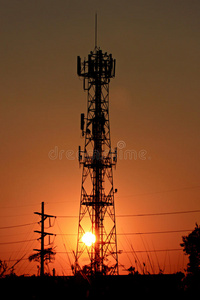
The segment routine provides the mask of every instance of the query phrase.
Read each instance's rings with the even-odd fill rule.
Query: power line
[[[166,193],[180,191],[187,190],[196,189],[200,188],[200,186],[197,185],[197,186],[184,187],[180,188],[166,190],[160,191],[149,192],[143,193],[139,193],[130,195],[120,196],[117,195],[114,197],[118,198],[122,198],[138,196],[155,194],[162,193]],[[33,203],[31,204],[22,205],[8,206],[1,206],[0,209],[5,209],[14,208],[35,206],[37,205],[38,207],[38,203]],[[46,204],[62,203],[75,202],[72,200],[66,200],[64,201],[50,201],[44,203]]]
[[[154,216],[170,215],[178,214],[182,214],[195,213],[199,213],[200,211],[200,210],[188,210],[186,211],[181,211],[165,212],[152,213],[138,214],[133,214],[121,215],[117,215],[118,219],[120,217],[139,217]]]
[[[18,259],[8,259],[3,261],[7,262],[14,262],[20,260]],[[27,258],[23,258],[19,261],[28,260],[28,258]]]
[[[28,216],[29,215],[29,216],[33,214],[16,214],[18,215],[4,215],[0,217],[3,218],[11,218],[24,216]]]
[[[169,252],[176,251],[183,251],[183,249],[179,248],[176,248],[172,249],[159,249],[155,250],[157,249],[151,250],[134,250],[134,252],[139,253],[154,252],[162,252],[171,251]],[[123,251],[123,249],[121,253],[123,254],[124,253],[133,253],[133,251]]]
[[[188,210],[184,211],[180,211],[164,212],[153,213],[135,214],[126,214],[116,215],[117,218],[130,217],[140,217],[157,216],[170,215],[181,214],[198,213],[200,212],[200,210]],[[15,225],[0,227],[0,229],[8,229],[20,227],[29,226],[34,224],[38,224],[40,222],[31,222],[33,223],[29,223],[23,224]],[[68,215],[64,216],[65,215],[61,216],[57,216],[57,218],[78,218],[78,216],[72,215]]]
[[[152,213],[136,214],[126,214],[116,215],[117,218],[130,217],[139,217],[156,216],[171,215],[180,214],[184,214],[195,213],[199,213],[200,211],[200,210],[188,210],[184,211],[180,211],[164,212]],[[66,215],[61,216],[57,216],[57,218],[78,218],[78,216],[73,215],[69,216],[71,215]]]
[[[114,197],[121,198],[125,198],[138,196],[149,195],[158,194],[167,193],[180,191],[187,190],[196,189],[200,188],[200,186],[189,186],[191,187],[187,187],[172,189],[160,191],[149,192],[143,193],[134,194],[130,195],[120,196],[116,196]]]
[[[191,231],[194,229],[185,229],[181,230],[173,230],[163,231],[159,231],[143,232],[139,232],[123,233],[118,233],[118,235],[138,235],[153,234],[162,234],[175,233],[184,232]]]
[[[61,216],[55,216],[58,218],[78,218],[78,216],[73,215],[69,216],[71,215],[65,215]]]
[[[154,252],[162,252],[171,251],[169,252],[178,251],[183,251],[183,249],[179,248],[174,248],[170,249],[162,249],[146,250],[134,250],[134,252],[139,253]],[[124,254],[124,253],[126,254],[133,253],[133,251],[129,251],[119,250],[121,252],[118,254]],[[58,251],[60,252],[55,252],[59,254],[64,254],[69,253],[67,254],[72,254],[72,252],[68,252]]]
[[[4,245],[11,244],[21,243],[33,241],[36,241],[38,239],[32,239],[28,240],[23,240],[19,241],[7,242],[1,242],[0,245]]]
[[[126,214],[116,215],[117,218],[132,217],[142,217],[157,216],[172,215],[181,214],[198,213],[200,212],[200,210],[188,210],[184,211],[180,211],[164,212],[153,213],[135,214]],[[29,223],[16,225],[1,227],[0,228],[1,229],[9,229],[14,228],[27,226],[35,224],[37,224],[40,222],[31,222],[33,223]],[[57,218],[78,218],[78,216],[72,215],[65,215],[61,216],[57,216]]]
[[[39,223],[37,222],[33,222],[31,223],[22,224],[18,225],[14,225],[10,226],[0,227],[0,229],[7,229],[21,227],[27,226]]]
[[[180,230],[174,230],[162,231],[158,231],[142,232],[137,232],[121,233],[117,233],[118,236],[125,235],[137,235],[154,234],[168,234],[173,233],[186,232],[194,230],[192,229],[182,229]],[[63,235],[74,236],[78,234],[76,233],[59,233],[57,234],[56,235],[56,236]]]

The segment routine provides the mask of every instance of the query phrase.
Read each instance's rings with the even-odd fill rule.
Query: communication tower
[[[85,139],[84,150],[79,145],[79,162],[82,166],[82,180],[77,241],[77,247],[75,257],[75,272],[83,271],[89,275],[95,275],[99,274],[106,275],[118,275],[118,260],[115,213],[114,194],[117,190],[114,190],[113,183],[113,166],[115,166],[117,161],[117,147],[113,151],[111,147],[109,113],[109,87],[110,79],[115,77],[115,68],[116,62],[112,55],[102,51],[96,44],[96,37],[95,39],[95,48],[83,62],[79,56],[77,58],[77,70],[78,76],[83,77],[83,88],[87,93],[87,116],[81,114],[81,124],[82,135]],[[84,243],[84,236],[86,232],[90,232],[96,238],[90,244]]]

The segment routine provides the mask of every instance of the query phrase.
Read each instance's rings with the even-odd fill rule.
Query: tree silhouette
[[[198,275],[199,277],[200,273],[200,228],[197,223],[196,226],[194,230],[187,236],[183,236],[182,239],[183,243],[180,244],[183,249],[183,251],[187,254],[189,258],[189,262],[187,266],[187,272],[196,276]]]
[[[197,223],[196,226],[194,230],[187,236],[183,236],[182,239],[183,242],[179,245],[182,247],[187,256],[188,254],[189,262],[187,266],[187,275],[183,281],[184,290],[188,293],[188,296],[192,296],[196,297],[196,295],[198,295],[200,291],[200,284],[199,286],[200,278],[200,228]]]
[[[55,259],[56,251],[55,253],[54,248],[51,247],[44,250],[44,261],[46,264],[48,268],[48,263],[54,261]],[[40,251],[36,253],[29,256],[29,258],[28,258],[30,262],[33,261],[40,262],[41,258],[41,253]]]

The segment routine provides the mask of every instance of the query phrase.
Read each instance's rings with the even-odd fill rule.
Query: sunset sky
[[[125,252],[119,256],[120,268],[120,274],[126,274],[124,269],[137,265],[131,250],[144,251],[164,250],[160,252],[150,252],[155,272],[159,272],[159,266],[167,272],[183,271],[187,262],[182,250],[168,251],[180,248],[181,236],[189,232],[146,234],[132,234],[149,232],[191,230],[195,227],[195,222],[200,223],[200,213],[125,217],[125,215],[155,214],[164,212],[189,211],[200,210],[200,166],[199,162],[200,144],[200,103],[199,99],[200,89],[200,0],[194,0],[105,0],[98,1],[80,0],[0,0],[0,34],[1,44],[0,51],[1,69],[0,91],[1,99],[1,147],[0,256],[1,260],[10,260],[9,267],[18,259],[24,257],[15,270],[17,274],[37,274],[36,263],[28,263],[26,258],[33,253],[32,248],[39,248],[38,235],[34,230],[41,230],[38,224],[3,229],[1,228],[38,222],[40,217],[33,213],[40,210],[41,202],[45,201],[45,212],[57,216],[73,216],[73,218],[56,218],[54,226],[46,230],[57,234],[54,243],[57,253],[55,264],[50,265],[50,270],[55,266],[57,274],[70,274],[69,260],[65,252],[75,251],[81,186],[81,173],[76,156],[77,147],[84,144],[80,129],[80,113],[86,113],[88,96],[84,93],[82,80],[76,74],[76,59],[79,54],[83,59],[94,47],[94,24],[95,12],[98,12],[98,45],[102,50],[112,54],[116,61],[116,77],[110,82],[110,123],[112,144],[113,148],[120,145],[120,155],[114,175],[114,187],[118,189],[115,199],[118,237],[118,249]],[[145,252],[137,252],[139,261],[146,264],[148,271],[152,273],[152,268]],[[142,158],[138,155],[142,149],[145,154]],[[70,259],[72,263],[74,258],[71,253]],[[130,152],[136,154],[131,159]],[[60,233],[73,234],[64,236]]]

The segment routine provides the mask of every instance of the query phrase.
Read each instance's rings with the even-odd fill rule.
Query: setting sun
[[[90,232],[87,232],[83,235],[82,240],[84,244],[85,242],[85,245],[90,247],[94,242],[95,244],[96,239],[95,235]]]

